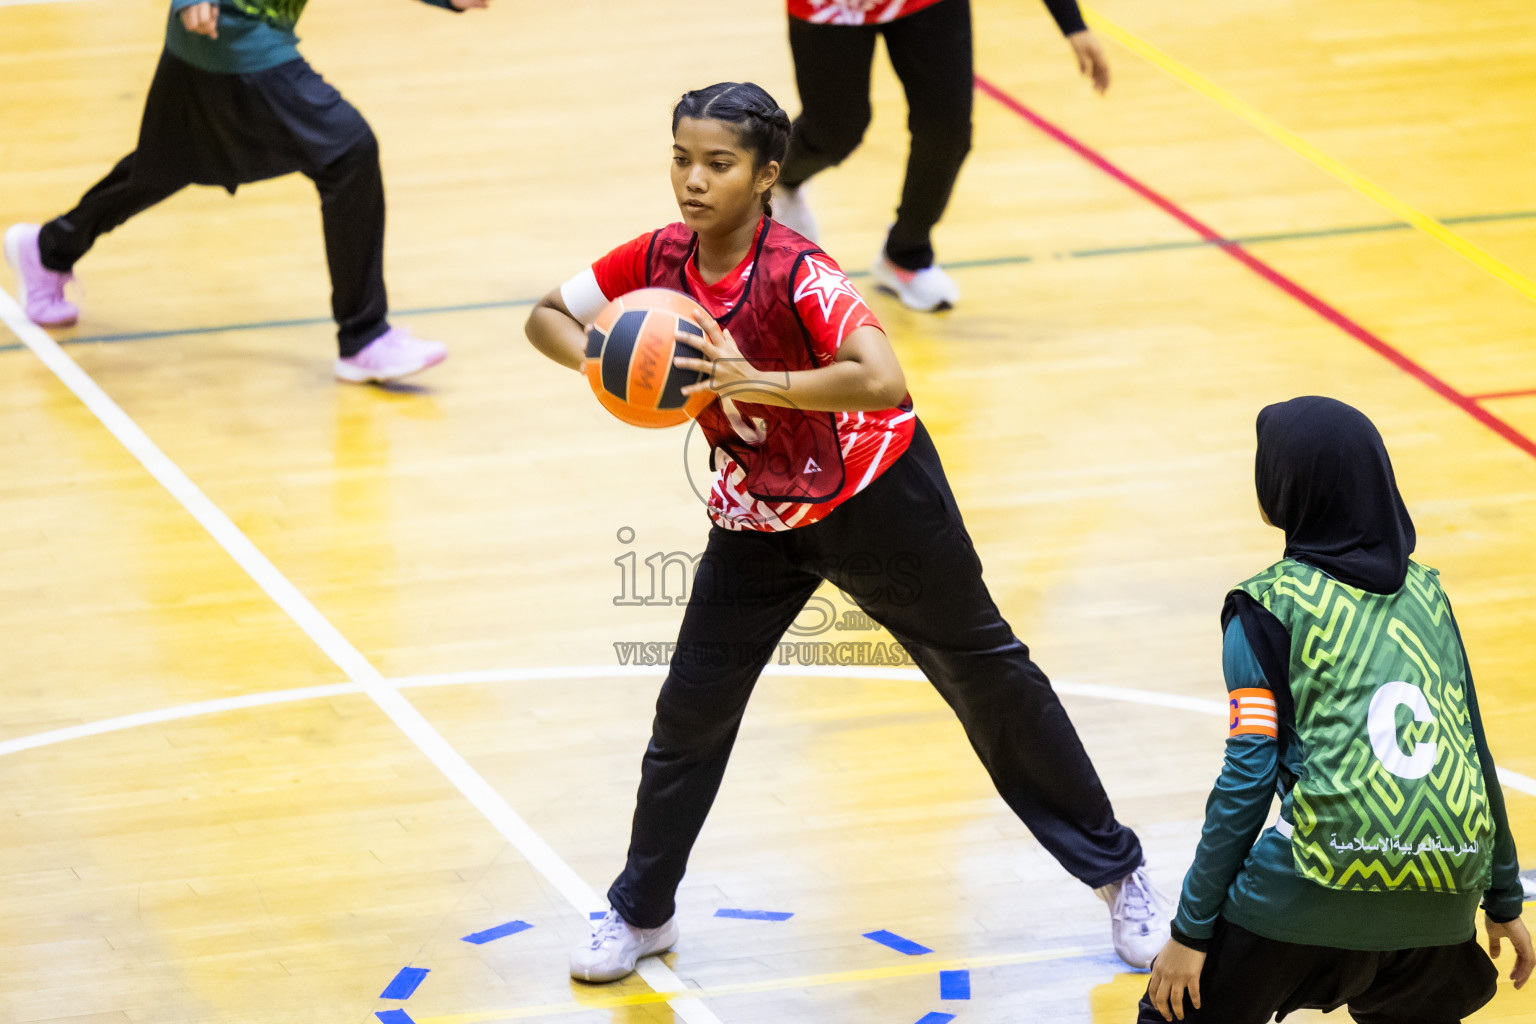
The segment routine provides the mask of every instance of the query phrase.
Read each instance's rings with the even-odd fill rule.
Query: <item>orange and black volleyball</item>
[[[698,414],[716,395],[707,390],[686,396],[681,389],[704,378],[702,372],[674,366],[675,357],[704,358],[701,348],[679,339],[679,333],[703,338],[703,332],[698,324],[704,313],[696,302],[683,293],[661,288],[645,288],[622,295],[605,306],[588,329],[584,371],[592,389],[603,406],[616,417],[632,425],[655,428],[677,425]]]

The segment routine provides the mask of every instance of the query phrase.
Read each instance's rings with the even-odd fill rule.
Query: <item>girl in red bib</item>
[[[927,311],[949,308],[959,301],[959,287],[936,261],[931,235],[944,213],[972,141],[972,117],[975,86],[971,0],[788,0],[788,36],[802,111],[793,123],[790,143],[780,176],[777,201],[780,221],[814,240],[817,234],[814,218],[801,187],[817,174],[846,160],[858,147],[871,120],[871,72],[877,41],[883,38],[889,62],[902,85],[907,102],[910,148],[896,216],[870,272],[875,282],[912,309]],[[1101,44],[1085,24],[1077,0],[1043,0],[1072,49],[1079,67],[1101,94],[1109,86],[1109,65]]]
[[[994,605],[935,448],[914,412],[901,367],[877,320],[832,259],[815,244],[771,219],[770,198],[788,142],[789,119],[766,92],[752,84],[724,83],[686,94],[673,111],[672,182],[683,220],[624,244],[544,298],[527,320],[527,335],[541,353],[579,371],[587,348],[584,328],[611,299],[646,286],[685,291],[705,309],[703,359],[677,362],[706,376],[688,390],[712,389],[721,396],[698,417],[719,469],[709,497],[710,536],[694,582],[644,758],[627,864],[608,892],[612,910],[572,955],[572,976],[589,981],[614,981],[632,972],[638,958],[666,950],[677,940],[674,895],[719,785],[751,690],[782,636],[824,580],[834,584],[899,641],[956,713],[1003,798],[1063,866],[1110,903],[1116,951],[1133,966],[1145,966],[1167,938],[1167,914],[1146,876],[1138,837],[1120,824],[1070,721],[1045,677]]]

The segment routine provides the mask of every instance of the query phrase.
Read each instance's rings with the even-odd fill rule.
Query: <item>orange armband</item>
[[[1263,688],[1243,688],[1229,692],[1229,736],[1242,735],[1263,735],[1271,737],[1278,737],[1277,703],[1271,690]]]

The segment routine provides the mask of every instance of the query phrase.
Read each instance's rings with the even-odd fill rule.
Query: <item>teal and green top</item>
[[[1210,936],[1218,915],[1254,933],[1287,942],[1371,951],[1457,943],[1471,938],[1479,900],[1497,921],[1519,916],[1522,897],[1518,862],[1493,761],[1486,744],[1459,633],[1433,570],[1410,563],[1406,584],[1394,595],[1379,595],[1346,586],[1305,564],[1287,559],[1239,587],[1280,621],[1290,639],[1289,693],[1269,702],[1237,695],[1271,692],[1239,617],[1232,618],[1224,637],[1223,668],[1234,711],[1223,769],[1209,800],[1203,834],[1181,896],[1174,932],[1197,945]],[[1239,707],[1275,708],[1272,727],[1239,725]],[[1275,790],[1283,802],[1276,827],[1264,827]]]
[[[234,74],[258,72],[299,58],[295,26],[308,0],[219,0],[218,39],[187,32],[180,19],[180,11],[204,0],[172,0],[165,47],[171,54],[196,67],[208,72]],[[421,0],[431,5],[454,10],[449,0]]]

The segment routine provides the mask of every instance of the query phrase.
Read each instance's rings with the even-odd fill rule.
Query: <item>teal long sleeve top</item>
[[[217,39],[188,32],[182,23],[179,12],[204,0],[172,0],[165,47],[172,55],[204,71],[226,74],[242,74],[262,71],[300,58],[294,24],[304,5],[304,0],[220,0]],[[420,0],[431,5],[457,11],[448,0]]]
[[[1521,914],[1523,895],[1516,852],[1494,763],[1486,741],[1469,675],[1468,698],[1476,744],[1496,829],[1491,887],[1484,893],[1358,892],[1327,889],[1296,874],[1289,837],[1266,823],[1274,793],[1281,792],[1281,820],[1292,823],[1290,782],[1304,771],[1305,756],[1294,724],[1282,711],[1279,737],[1240,733],[1227,739],[1223,768],[1207,803],[1205,823],[1192,866],[1186,875],[1174,924],[1175,937],[1195,948],[1204,948],[1219,916],[1249,931],[1278,941],[1359,950],[1387,950],[1454,944],[1472,938],[1479,898],[1492,919],[1506,922]],[[1224,633],[1223,670],[1228,690],[1270,688],[1238,617],[1233,617]]]

